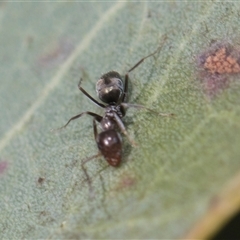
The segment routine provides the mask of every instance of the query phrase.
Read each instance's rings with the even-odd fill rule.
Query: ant
[[[121,130],[121,131],[128,139],[133,146],[136,146],[135,142],[131,140],[129,136],[122,120],[126,113],[126,109],[130,107],[141,109],[145,109],[152,112],[156,113],[154,110],[147,108],[142,105],[127,103],[128,87],[129,77],[129,73],[139,66],[144,60],[156,54],[163,46],[159,46],[155,51],[139,60],[133,67],[129,69],[125,75],[124,80],[124,85],[121,75],[115,71],[111,71],[103,74],[96,84],[96,90],[98,98],[104,103],[98,102],[81,87],[82,79],[81,77],[78,86],[79,90],[93,102],[97,105],[105,110],[103,117],[97,114],[89,111],[83,112],[69,119],[65,125],[59,129],[65,128],[71,121],[86,115],[93,117],[93,127],[94,137],[97,144],[99,150],[98,154],[86,159],[82,162],[82,166],[88,161],[101,155],[105,158],[109,165],[116,167],[120,165],[122,154],[122,141],[121,136],[117,130]],[[170,113],[157,113],[158,114],[164,116],[174,115]],[[97,121],[99,123],[101,130],[98,134],[97,125]]]

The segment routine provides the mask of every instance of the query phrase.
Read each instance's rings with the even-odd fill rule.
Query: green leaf
[[[127,2],[75,3],[71,2],[57,3],[7,3],[0,4],[1,33],[0,38],[1,77],[0,100],[2,116],[0,120],[0,233],[1,239],[46,239],[101,238],[106,239],[121,238],[125,239],[144,238],[170,239],[183,237],[208,211],[212,200],[239,171],[240,109],[238,77],[232,76],[230,85],[211,98],[202,89],[200,69],[196,64],[196,59],[209,48],[211,41],[224,41],[238,46],[239,3],[217,3],[212,2],[192,3],[175,2],[165,3],[135,3]],[[124,121],[130,136],[138,144],[133,148],[125,137],[123,147],[123,161],[119,168],[110,167],[102,157],[89,161],[85,166],[87,174],[82,169],[80,162],[98,152],[93,136],[92,119],[86,116],[74,121],[64,130],[54,133],[50,130],[63,126],[70,117],[87,110],[102,114],[103,112],[93,104],[79,91],[77,85],[80,77],[83,77],[82,87],[96,98],[95,84],[101,75],[111,70],[115,70],[124,75],[138,60],[152,52],[159,46],[165,33],[168,37],[160,53],[146,60],[130,74],[130,98],[128,102],[142,104],[157,111],[174,113],[176,117],[161,117],[146,111],[129,109]],[[220,228],[220,223],[210,231],[203,229],[204,237],[209,236]],[[223,224],[230,216],[225,215],[219,220]]]

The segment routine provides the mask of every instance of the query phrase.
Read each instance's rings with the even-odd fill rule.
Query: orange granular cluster
[[[221,73],[219,74],[228,73],[239,73],[240,71],[240,66],[237,61],[238,60],[229,55],[227,56],[225,47],[223,47],[214,53],[214,54],[207,57],[204,64],[204,68],[208,70],[209,72],[214,73]]]

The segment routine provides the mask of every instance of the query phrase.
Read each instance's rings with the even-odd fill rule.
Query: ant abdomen
[[[123,84],[122,79],[119,73],[115,71],[111,71],[107,73],[101,76],[101,77],[97,82],[96,87],[96,91],[99,98],[102,101],[109,104],[110,103],[117,103],[118,101],[121,97],[123,93]]]
[[[120,134],[114,130],[113,129],[109,129],[111,130],[104,131],[98,134],[96,140],[98,148],[101,153],[110,165],[115,167],[119,165],[121,161],[122,144],[122,140]]]

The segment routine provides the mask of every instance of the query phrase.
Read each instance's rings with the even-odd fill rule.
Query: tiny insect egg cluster
[[[240,71],[240,66],[237,59],[227,54],[227,51],[225,47],[222,47],[213,54],[209,55],[206,59],[204,63],[204,68],[211,73],[217,73],[221,74],[226,73],[239,73]]]

